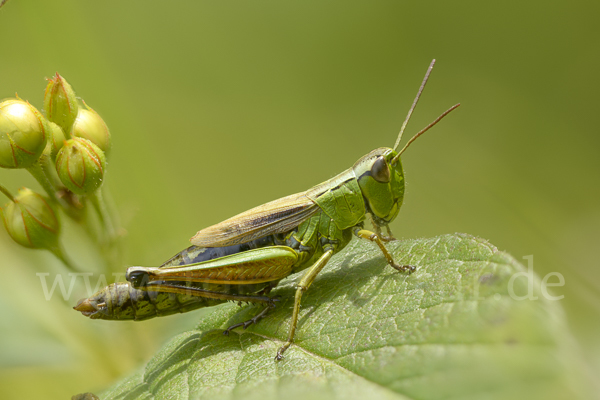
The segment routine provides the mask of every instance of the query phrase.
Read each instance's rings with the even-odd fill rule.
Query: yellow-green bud
[[[93,192],[101,186],[103,179],[106,166],[105,156],[102,150],[92,142],[83,138],[75,137],[67,141],[56,157],[56,168],[59,178],[66,187],[74,193],[82,195],[89,194]]]
[[[49,121],[48,124],[49,131],[48,134],[48,142],[44,151],[44,154],[50,155],[53,161],[56,157],[58,152],[63,146],[66,139],[61,127],[56,124]]]
[[[88,110],[80,108],[77,117],[73,126],[72,135],[75,137],[81,137],[89,140],[98,146],[107,156],[111,146],[110,134],[108,128],[99,114],[84,103]]]
[[[48,128],[45,120],[39,111],[27,102],[17,99],[9,99],[0,103],[0,167],[7,168],[25,168],[30,166],[38,160],[46,145],[46,137]]]
[[[76,118],[78,113],[78,106],[74,92],[72,88],[65,79],[56,73],[55,77],[48,79],[48,84],[45,91],[44,98],[44,107],[47,118],[61,127],[63,131],[69,133]]]
[[[5,226],[9,234],[13,240],[23,246],[31,248],[55,249],[58,247],[59,223],[56,212],[47,198],[26,188],[19,190],[18,195],[14,197],[13,201],[9,202],[2,211],[2,218]]]

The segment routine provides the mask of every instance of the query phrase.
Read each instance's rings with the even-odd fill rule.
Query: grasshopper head
[[[403,133],[424,88],[435,62],[433,59],[429,67],[415,99],[399,132],[394,148],[380,148],[372,151],[356,162],[353,169],[356,176],[366,204],[368,212],[372,215],[374,223],[379,226],[384,226],[394,220],[398,213],[403,201],[405,187],[403,170],[400,156],[416,139],[436,124],[449,113],[461,104],[456,104],[441,115],[426,127],[413,136],[400,151],[396,151],[401,141]]]
[[[404,176],[401,162],[399,158],[396,158],[396,162],[392,164],[392,160],[396,157],[397,152],[390,148],[378,148],[365,155],[354,164],[353,169],[356,176],[363,195],[368,212],[372,215],[373,219],[377,225],[386,225],[395,219],[403,202],[404,192]]]

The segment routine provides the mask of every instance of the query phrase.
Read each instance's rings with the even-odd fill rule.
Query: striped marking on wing
[[[306,196],[306,192],[301,192],[262,205],[237,215],[220,223],[201,230],[191,239],[191,243],[197,246],[208,247],[220,247],[243,243],[272,234],[288,232],[318,211],[318,205]]]

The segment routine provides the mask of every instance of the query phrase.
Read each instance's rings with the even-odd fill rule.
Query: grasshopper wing
[[[191,240],[193,245],[204,247],[221,247],[243,243],[262,237],[273,234],[286,232],[296,227],[319,210],[319,206],[306,196],[306,192],[300,192],[262,205],[235,216],[222,222],[199,231]]]

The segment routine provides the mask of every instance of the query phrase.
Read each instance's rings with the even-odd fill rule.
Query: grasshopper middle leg
[[[223,333],[224,335],[228,336],[231,330],[239,327],[243,327],[243,330],[247,328],[251,325],[257,323],[260,319],[264,318],[271,309],[275,308],[275,304],[276,298],[273,298],[273,302],[266,305],[263,310],[252,318],[246,321],[229,326]]]

